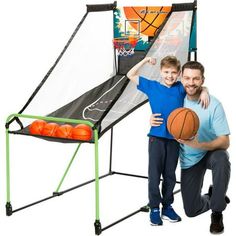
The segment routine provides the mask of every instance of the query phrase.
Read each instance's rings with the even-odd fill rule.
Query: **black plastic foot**
[[[64,192],[53,192],[53,196],[61,196],[63,193]]]
[[[94,224],[95,229],[95,233],[96,235],[100,235],[102,233],[102,229],[101,224],[99,220],[96,220]]]
[[[140,210],[143,212],[149,212],[149,206],[144,206],[143,208],[142,206]]]
[[[7,202],[6,205],[6,214],[7,216],[11,216],[13,212],[12,211],[12,206],[10,202]]]

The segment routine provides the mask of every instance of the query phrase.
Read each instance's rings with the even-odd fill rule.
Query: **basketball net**
[[[138,41],[138,38],[136,37],[125,37],[123,38],[114,38],[113,41],[114,48],[116,49],[119,56],[130,56],[134,54],[134,50],[136,45]]]

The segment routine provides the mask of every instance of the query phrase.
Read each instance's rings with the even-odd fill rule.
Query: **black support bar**
[[[120,172],[112,171],[112,174],[124,175],[125,176],[134,177],[148,179],[148,177],[147,176],[143,176],[139,175],[126,173]]]
[[[37,201],[24,206],[14,210],[12,210],[12,213],[14,213],[25,209],[33,206],[48,200],[53,198],[57,196],[50,196],[48,197],[47,197],[43,199]]]
[[[95,182],[95,179],[90,180],[88,181],[73,187],[57,193],[55,192],[54,191],[53,195],[61,195],[65,193],[69,192],[76,189],[89,184]],[[109,173],[104,175],[103,175],[98,178],[101,179],[102,179],[112,174]]]
[[[7,212],[7,216],[9,216],[16,212],[20,211],[33,206],[41,203],[51,199],[55,197],[60,196],[64,194],[74,190],[81,187],[89,184],[95,182],[95,179],[91,179],[91,180],[85,182],[78,185],[59,192],[53,192],[53,195],[50,196],[39,200],[21,207],[13,210],[11,204],[9,203],[7,203],[6,208]],[[120,175],[139,178],[148,179],[148,177],[139,175],[126,173],[112,171],[99,177],[99,179],[103,179],[104,178],[115,174]],[[147,208],[143,207],[138,210],[110,225],[102,229],[102,231],[134,215],[138,213],[146,210],[142,210]],[[177,190],[172,194],[176,194],[182,190]],[[181,182],[177,181],[175,182],[181,184],[179,183]]]
[[[10,203],[7,203],[6,207],[7,215],[8,216],[12,215],[14,213],[25,209],[41,203],[48,200],[52,199],[52,198],[60,196],[66,193],[81,187],[89,184],[96,181],[93,179],[88,181],[73,187],[60,192],[53,192],[53,195],[50,196],[39,200],[34,202],[21,207],[14,210],[12,210],[12,207]],[[112,174],[109,173],[104,175],[103,175],[98,178],[101,179],[106,177]]]
[[[148,212],[149,210],[147,206],[143,206],[145,207],[142,207],[136,211],[132,213],[131,213],[128,215],[118,220],[107,226],[102,228],[101,230],[103,231],[106,230],[111,227],[131,217],[141,212]]]
[[[124,175],[125,176],[134,177],[148,179],[148,177],[146,176],[139,175],[126,173],[113,171],[112,170],[112,174]],[[178,184],[182,183],[180,181],[176,181],[177,185]],[[161,178],[160,181],[163,181]]]
[[[173,12],[180,11],[191,11],[196,9],[197,7],[197,1],[192,2],[194,3],[184,3],[172,4],[172,10]]]
[[[114,10],[116,8],[117,4],[116,0],[114,3],[108,4],[98,4],[90,5],[86,5],[87,7],[87,12],[94,12],[103,11],[107,11]]]

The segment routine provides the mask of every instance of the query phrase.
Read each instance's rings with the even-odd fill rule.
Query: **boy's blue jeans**
[[[175,140],[157,137],[149,136],[149,161],[148,176],[149,180],[148,185],[149,200],[149,204],[150,208],[159,208],[160,202],[164,206],[170,205],[174,202],[173,192],[175,185],[176,181],[176,177],[175,172],[178,161],[179,153],[179,143]],[[161,192],[159,186],[161,177],[163,179]]]

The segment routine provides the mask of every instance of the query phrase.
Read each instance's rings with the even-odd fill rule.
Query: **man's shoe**
[[[213,212],[211,215],[211,219],[210,232],[213,234],[218,234],[223,233],[224,229],[223,220],[223,216],[221,212]]]
[[[152,209],[151,209],[150,213],[150,217],[151,225],[158,226],[159,224],[159,226],[163,224],[163,222],[160,216],[160,212],[159,208],[154,208]]]
[[[168,220],[173,223],[176,222],[177,222],[181,221],[181,217],[175,212],[171,205],[167,206],[162,208],[162,219],[167,220]]]

